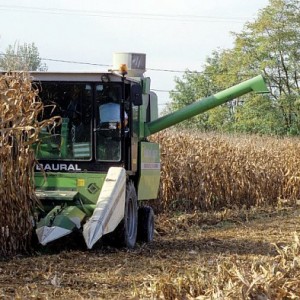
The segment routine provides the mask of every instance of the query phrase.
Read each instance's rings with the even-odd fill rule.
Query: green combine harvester
[[[148,141],[148,136],[252,91],[257,92],[268,92],[262,76],[258,76],[188,106],[171,114],[158,118],[158,110],[157,95],[150,90],[150,78],[143,77],[146,59],[145,54],[131,53],[115,53],[114,58],[113,70],[103,73],[72,73],[32,72],[33,79],[40,90],[40,95],[45,107],[43,118],[47,119],[54,116],[60,116],[62,121],[59,126],[45,128],[35,149],[37,158],[40,163],[36,165],[35,176],[36,194],[43,206],[37,211],[36,234],[42,246],[76,231],[82,232],[87,248],[91,249],[102,236],[110,234],[119,245],[130,248],[134,247],[137,241],[152,242],[154,231],[154,214],[151,207],[143,205],[143,201],[157,198],[160,179],[160,156],[159,145]]]

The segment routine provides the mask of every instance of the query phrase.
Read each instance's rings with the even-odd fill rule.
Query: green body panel
[[[144,138],[145,128],[146,123],[156,119],[158,118],[157,98],[154,93],[150,91],[151,79],[148,77],[141,79],[142,89],[142,100],[143,104],[142,105],[138,107],[138,113],[139,117],[138,118],[138,136],[140,140]],[[152,98],[156,98],[152,102],[151,99],[151,95],[152,93]],[[152,113],[152,111],[155,111],[156,109],[156,113]],[[153,108],[155,105],[155,109]]]
[[[139,147],[140,153],[139,171],[140,175],[138,185],[138,200],[156,199],[158,193],[160,181],[160,156],[159,145],[155,143],[145,142],[141,142]]]
[[[183,121],[206,111],[243,95],[252,91],[259,93],[267,93],[269,92],[265,84],[263,77],[260,75],[236,85],[218,93],[214,95],[193,103],[173,113],[169,114],[154,121],[145,124],[145,137],[165,129]]]
[[[148,94],[150,93],[151,79],[150,77],[143,77],[145,78],[141,78],[142,88],[142,93],[144,94]]]
[[[50,189],[61,190],[70,190],[74,191],[77,190],[77,181],[76,174],[71,174],[65,173],[67,174],[59,173],[47,173],[46,177],[44,177],[42,173],[35,173],[35,185],[37,189],[50,190]]]
[[[149,103],[150,109],[150,120],[149,120],[150,122],[157,119],[158,117],[158,98],[156,94],[152,92],[150,94],[150,99]]]
[[[53,199],[57,198],[59,200],[73,201],[72,196],[75,200],[76,197],[80,199],[83,204],[96,204],[99,195],[104,181],[107,173],[55,173],[50,172],[45,176],[41,173],[35,173],[35,184],[37,191],[37,196],[41,195],[41,199],[47,199],[53,195]],[[43,193],[48,195],[43,197]],[[75,192],[75,194],[69,193],[71,192]]]
[[[139,126],[138,135],[140,139],[144,138],[145,126],[147,119],[147,108],[149,104],[149,95],[147,94],[142,94],[143,104],[143,105],[139,107]]]

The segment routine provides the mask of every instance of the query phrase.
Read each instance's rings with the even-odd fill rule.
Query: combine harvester
[[[39,242],[43,245],[80,230],[89,249],[104,235],[110,233],[121,246],[133,248],[138,240],[145,242],[152,242],[154,231],[154,214],[151,207],[143,205],[143,201],[157,198],[160,179],[160,156],[159,145],[148,141],[148,136],[252,91],[261,93],[268,92],[262,76],[258,76],[188,106],[158,119],[157,95],[150,91],[150,78],[144,78],[146,54],[128,53],[115,53],[113,71],[102,73],[66,73],[32,72],[33,79],[40,88],[40,96],[45,106],[44,120],[54,116],[61,116],[62,121],[61,125],[41,131],[40,140],[35,150],[39,162],[36,166],[35,175],[36,194],[43,206],[37,213],[36,232]]]

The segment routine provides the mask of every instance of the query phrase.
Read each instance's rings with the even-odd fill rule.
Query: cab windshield
[[[44,160],[81,160],[85,161],[92,160],[93,146],[93,133],[95,136],[95,157],[97,161],[115,161],[117,162],[121,160],[121,127],[122,121],[126,132],[128,116],[126,112],[121,115],[122,84],[118,83],[112,83],[98,84],[94,85],[83,83],[47,82],[42,82],[39,87],[40,92],[39,95],[44,105],[43,119],[48,119],[55,116],[61,117],[62,123],[58,126],[48,126],[40,133],[39,140],[35,148],[37,159]]]
[[[44,104],[44,108],[43,119],[48,119],[55,116],[59,116],[63,119],[61,125],[55,127],[51,126],[44,128],[39,137],[39,142],[36,146],[36,155],[38,159],[73,160],[90,160],[92,157],[92,137],[91,133],[92,123],[92,88],[90,84],[78,83],[62,83],[44,82],[39,87],[40,91],[39,95]]]

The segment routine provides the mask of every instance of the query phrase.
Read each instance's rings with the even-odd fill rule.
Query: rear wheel
[[[153,209],[149,206],[143,206],[139,208],[138,213],[138,239],[140,242],[144,242],[148,243],[153,241],[154,233],[154,213]]]

